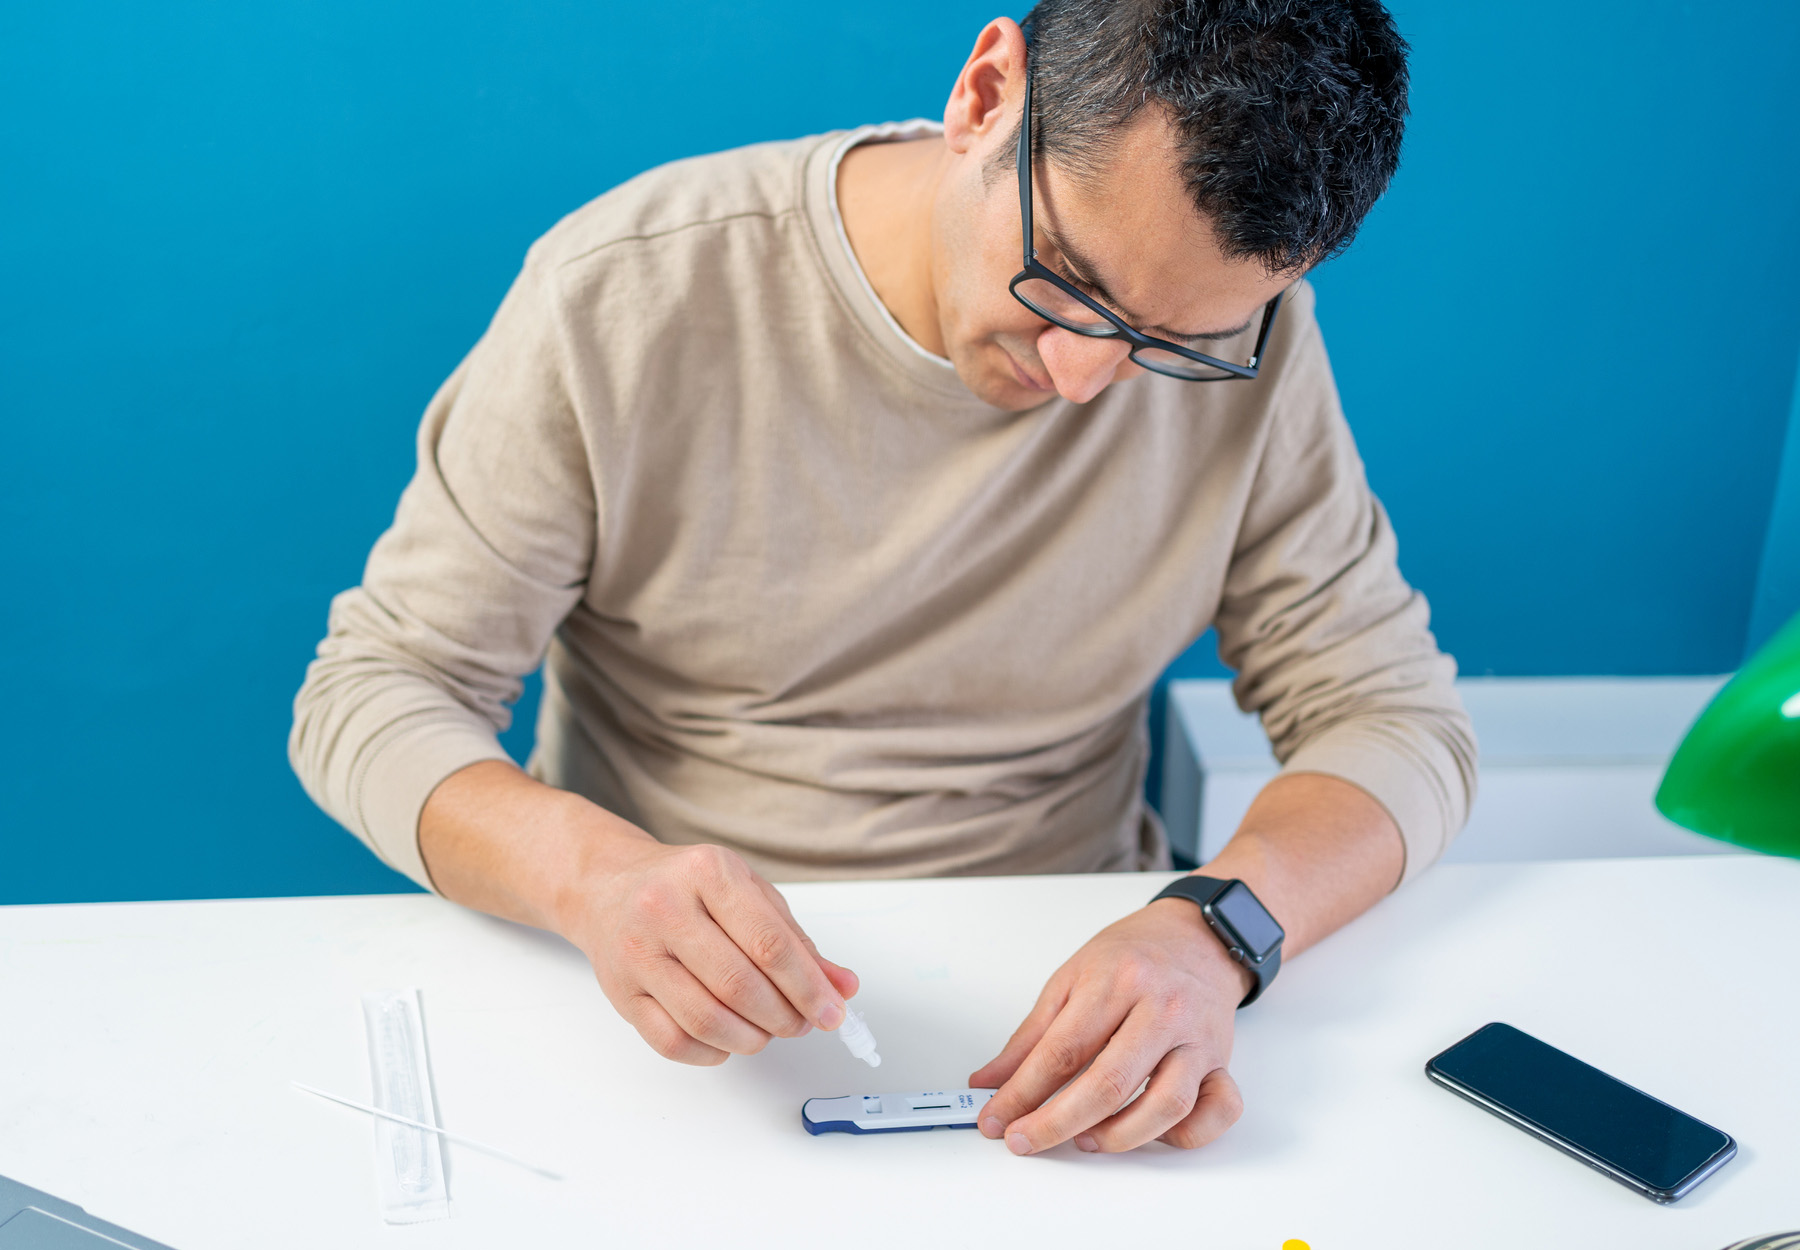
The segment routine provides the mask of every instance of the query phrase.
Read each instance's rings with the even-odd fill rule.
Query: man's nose
[[[1037,340],[1038,352],[1058,393],[1065,399],[1077,403],[1088,402],[1121,374],[1121,365],[1134,374],[1138,367],[1126,363],[1130,347],[1123,339],[1089,337],[1053,325],[1046,327]]]

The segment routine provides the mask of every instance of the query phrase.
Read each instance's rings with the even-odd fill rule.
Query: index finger
[[[1016,1120],[1006,1131],[1008,1148],[1019,1154],[1036,1153],[1066,1141],[1119,1113],[1170,1051],[1160,1031],[1146,1024],[1134,1011],[1082,1073],[1055,1100]],[[1190,1101],[1168,1115],[1145,1139],[1165,1130],[1186,1116],[1194,1104]],[[1174,1070],[1174,1086],[1185,1084],[1189,1092],[1199,1085],[1199,1071],[1184,1082]]]
[[[845,1018],[845,1003],[811,952],[808,938],[784,911],[773,904],[758,887],[759,879],[744,865],[741,879],[735,874],[702,890],[702,900],[711,916],[731,940],[758,967],[803,1018],[824,1030],[835,1029]]]
[[[1011,1075],[980,1114],[984,1125],[989,1118],[997,1119],[1004,1129],[1009,1148],[1015,1148],[1014,1123],[1037,1111],[1107,1045],[1127,1013],[1102,995],[1091,993],[1070,995]],[[1054,1142],[1046,1142],[1031,1148],[1040,1149]],[[1128,1090],[1119,1105],[1130,1095]]]
[[[794,918],[790,905],[783,894],[764,878],[753,875],[754,882],[800,936],[808,951],[824,970],[828,979],[844,999],[853,996],[859,990],[859,979],[853,971],[821,955],[815,943]]]

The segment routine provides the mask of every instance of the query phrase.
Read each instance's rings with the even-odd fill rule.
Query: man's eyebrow
[[[1039,223],[1038,227],[1063,259],[1070,272],[1066,275],[1091,287],[1101,299],[1128,323],[1141,332],[1176,341],[1189,340],[1221,341],[1233,338],[1247,331],[1255,315],[1238,326],[1226,330],[1184,334],[1164,327],[1146,326],[1125,311],[1122,305],[1094,275],[1099,268],[1071,244],[1057,235],[1047,224]]]

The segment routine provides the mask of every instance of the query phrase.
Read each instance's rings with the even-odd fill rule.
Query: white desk
[[[1248,1104],[1244,1120],[1212,1148],[1087,1157],[1069,1146],[1024,1160],[971,1132],[809,1138],[797,1118],[806,1096],[958,1084],[1001,1045],[1055,965],[1087,935],[1151,896],[1161,877],[1071,877],[806,885],[786,891],[823,950],[863,974],[865,1008],[887,1062],[873,1073],[818,1033],[709,1070],[662,1062],[610,1011],[578,954],[560,942],[422,896],[0,909],[0,1171],[176,1247],[371,1247],[935,1245],[1206,1246],[1270,1250],[1301,1237],[1318,1250],[1609,1247],[1715,1250],[1740,1237],[1800,1223],[1800,863],[1732,858],[1442,866],[1286,970],[1269,998],[1243,1014],[1233,1066]],[[1737,1135],[1741,1156],[1677,1207],[1656,1206],[1426,1082],[1427,1056],[1490,1019],[1508,1020]],[[357,995],[406,983],[421,986],[445,1126],[572,1174],[559,1184],[452,1146],[452,1220],[398,1229],[377,1220],[368,1119],[292,1091],[292,1077],[358,1098],[369,1091]],[[1587,950],[1585,968],[1563,961],[1561,950]]]

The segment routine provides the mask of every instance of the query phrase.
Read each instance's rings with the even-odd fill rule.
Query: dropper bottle
[[[864,1061],[872,1068],[880,1066],[881,1060],[876,1048],[877,1044],[864,1018],[846,1004],[844,1020],[836,1030],[840,1038],[853,1056]]]

